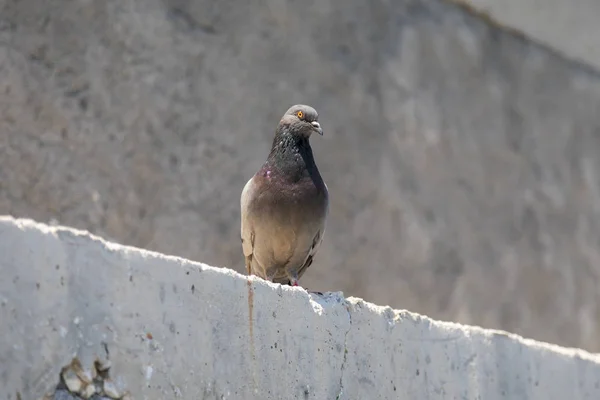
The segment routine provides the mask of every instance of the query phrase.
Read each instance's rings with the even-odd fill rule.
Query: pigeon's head
[[[287,110],[280,122],[280,128],[286,130],[292,134],[308,138],[312,133],[316,132],[321,135],[323,135],[322,129],[318,121],[318,114],[314,108],[306,105],[294,105]]]

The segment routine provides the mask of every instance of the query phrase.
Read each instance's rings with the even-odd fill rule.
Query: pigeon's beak
[[[320,125],[317,121],[314,121],[310,123],[316,131],[322,136],[323,135],[323,131]]]

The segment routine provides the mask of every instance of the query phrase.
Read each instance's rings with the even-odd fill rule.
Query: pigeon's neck
[[[272,143],[271,152],[269,157],[282,158],[292,157],[307,148],[310,148],[308,138],[293,134],[286,131],[281,131],[276,133]]]
[[[270,153],[265,164],[265,168],[292,181],[297,181],[305,177],[310,176],[318,186],[323,182],[315,163],[308,137],[304,137],[292,134],[286,131],[280,131],[275,136]]]

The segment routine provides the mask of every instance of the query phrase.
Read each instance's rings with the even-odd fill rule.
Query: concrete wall
[[[552,47],[569,57],[592,65],[595,69],[600,69],[600,27],[597,22],[600,11],[600,2],[593,0],[572,0],[568,1],[556,0],[505,0],[501,1],[491,0],[451,0],[458,3],[471,4],[480,10],[488,13],[499,22],[524,32],[528,37]]]
[[[230,0],[0,1],[0,213],[70,225],[127,244],[243,270],[239,231],[239,197],[244,184],[266,157],[275,125],[289,105],[302,101],[318,108],[326,137],[314,139],[314,152],[331,194],[331,213],[323,245],[302,283],[314,290],[339,290],[377,303],[406,308],[438,318],[508,330],[541,340],[600,351],[600,113],[600,75],[527,40],[492,26],[452,4],[436,0],[371,1],[325,0],[303,2],[276,0],[240,4]]]
[[[0,219],[0,399],[38,399],[55,388],[62,372],[72,388],[78,372],[84,381],[109,364],[109,373],[102,372],[103,387],[116,398],[127,392],[132,399],[452,399],[600,399],[600,357],[581,351],[544,344],[506,333],[436,321],[408,312],[374,305],[357,298],[345,299],[341,293],[309,294],[301,288],[284,287],[191,261],[106,242],[85,232],[36,224],[29,220]]]

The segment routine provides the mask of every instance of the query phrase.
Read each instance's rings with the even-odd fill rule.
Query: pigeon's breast
[[[327,207],[328,195],[326,185],[315,182],[311,176],[307,175],[294,182],[287,180],[275,173],[267,171],[266,173],[256,176],[256,187],[259,189],[252,207],[257,213],[266,216],[281,217],[285,219],[289,218],[297,214],[301,217],[305,218],[312,214],[321,214],[321,210]]]
[[[283,184],[272,177],[267,182],[259,181],[256,187],[260,188],[254,199],[250,212],[255,234],[255,255],[262,265],[299,267],[304,261],[317,234],[323,230],[327,209],[327,192],[318,187],[309,177],[300,180],[293,184]],[[260,179],[269,179],[264,176]]]

